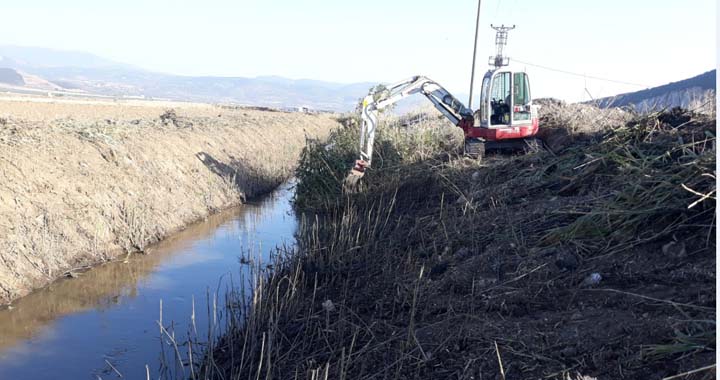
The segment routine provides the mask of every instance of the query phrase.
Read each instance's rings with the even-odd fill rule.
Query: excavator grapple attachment
[[[342,188],[344,193],[356,193],[359,191],[361,178],[362,178],[362,173],[359,175],[351,172],[344,180]]]
[[[363,160],[357,160],[354,166],[344,180],[343,185],[343,191],[347,193],[354,193],[358,191],[360,187],[360,182],[365,173],[365,169],[368,167],[367,163]]]
[[[443,87],[428,78],[421,76],[413,76],[413,77],[389,86],[381,91],[367,95],[362,102],[360,139],[359,150],[359,158],[345,180],[343,187],[345,191],[356,189],[360,179],[364,176],[365,170],[370,167],[373,155],[373,145],[378,122],[378,112],[406,97],[415,94],[421,94],[427,97],[439,111],[455,125],[462,123],[468,123],[472,125],[472,111],[466,107]]]

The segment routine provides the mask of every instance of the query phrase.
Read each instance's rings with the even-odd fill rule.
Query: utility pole
[[[509,58],[504,56],[503,52],[504,48],[507,44],[507,39],[508,31],[513,30],[516,26],[506,27],[504,24],[498,27],[491,24],[492,28],[496,30],[496,37],[495,41],[496,47],[496,55],[492,57],[489,63],[494,65],[497,68],[509,65]]]
[[[482,0],[478,0],[477,14],[475,35],[474,44],[472,63],[472,67],[470,85],[468,108],[472,109],[473,88],[474,82],[475,68],[477,48],[479,28],[480,15],[481,5]]]

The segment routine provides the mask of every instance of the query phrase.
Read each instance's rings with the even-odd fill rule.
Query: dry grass
[[[9,101],[0,103],[0,175],[3,179],[0,183],[0,303],[5,303],[53,280],[70,268],[103,261],[123,252],[144,250],[146,246],[209,214],[239,203],[245,198],[267,192],[292,175],[306,137],[322,137],[338,125],[331,117],[324,115],[307,115],[192,105],[174,110],[172,119],[167,117],[165,108],[143,105],[87,104],[82,102],[46,103]]]
[[[380,126],[376,132],[373,165],[365,174],[370,179],[366,182],[371,188],[380,181],[373,180],[377,173],[382,173],[382,186],[388,186],[387,180],[393,181],[393,176],[388,174],[403,170],[413,171],[412,166],[428,160],[440,159],[446,161],[462,153],[463,137],[462,132],[457,128],[450,128],[444,117],[435,112],[422,111],[417,114],[398,117],[381,114]],[[320,211],[337,206],[337,201],[341,200],[342,185],[351,165],[357,158],[357,145],[359,140],[358,119],[354,116],[348,116],[341,121],[345,127],[333,132],[328,140],[308,140],[307,147],[303,150],[298,168],[295,174],[298,180],[295,197],[296,206],[302,210]]]
[[[540,105],[540,121],[541,127],[539,136],[550,151],[558,153],[574,144],[577,140],[599,132],[604,133],[619,125],[624,125],[637,115],[632,112],[618,108],[612,108],[602,109],[592,105],[578,103],[570,104],[554,99],[541,99],[535,102]]]
[[[581,140],[557,155],[545,152],[519,157],[487,159],[482,165],[472,160],[448,159],[446,151],[417,160],[412,156],[386,161],[367,176],[366,191],[355,195],[325,192],[332,200],[306,196],[324,176],[344,174],[333,160],[344,157],[342,142],[331,147],[313,143],[305,150],[299,187],[298,204],[324,214],[303,218],[298,252],[280,252],[270,271],[258,270],[249,302],[243,296],[249,288],[239,292],[229,311],[224,338],[213,342],[201,372],[209,378],[305,378],[309,379],[440,378],[575,378],[578,372],[602,378],[660,378],[701,368],[714,361],[714,324],[703,323],[715,317],[715,179],[714,120],[682,112],[646,116],[613,126]],[[589,282],[592,273],[600,274],[598,283]]]

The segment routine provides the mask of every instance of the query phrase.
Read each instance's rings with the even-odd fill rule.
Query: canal
[[[292,184],[287,184],[263,199],[214,215],[151,247],[146,255],[135,255],[96,267],[71,278],[62,279],[13,303],[11,307],[0,311],[0,379],[119,379],[145,379],[148,372],[153,379],[157,378],[161,364],[161,338],[158,321],[162,302],[162,325],[171,326],[178,343],[187,340],[186,332],[190,331],[191,317],[195,309],[195,328],[206,337],[213,306],[222,311],[224,293],[239,281],[241,271],[249,272],[249,265],[241,263],[240,257],[249,253],[266,262],[276,247],[293,245],[297,221],[291,208]]]

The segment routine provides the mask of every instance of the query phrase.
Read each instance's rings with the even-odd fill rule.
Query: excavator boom
[[[378,93],[370,94],[363,99],[361,116],[362,120],[360,142],[360,157],[355,163],[349,177],[362,177],[365,171],[371,164],[374,139],[378,121],[378,112],[383,109],[407,97],[418,93],[427,97],[438,110],[452,123],[457,126],[467,124],[472,125],[473,121],[472,111],[439,84],[424,76],[415,76],[390,86]]]
[[[378,112],[404,98],[417,93],[424,95],[451,123],[462,129],[465,137],[465,154],[474,158],[481,159],[487,149],[536,149],[539,143],[535,138],[539,130],[538,106],[533,104],[530,94],[529,77],[525,71],[513,70],[509,67],[509,58],[504,55],[504,48],[507,43],[507,33],[516,26],[490,26],[496,30],[496,55],[489,60],[491,67],[483,78],[479,107],[476,113],[466,106],[439,84],[424,76],[415,76],[370,94],[363,100],[361,118],[360,156],[346,179],[346,185],[358,182],[367,168],[371,166],[374,139],[378,121]]]

